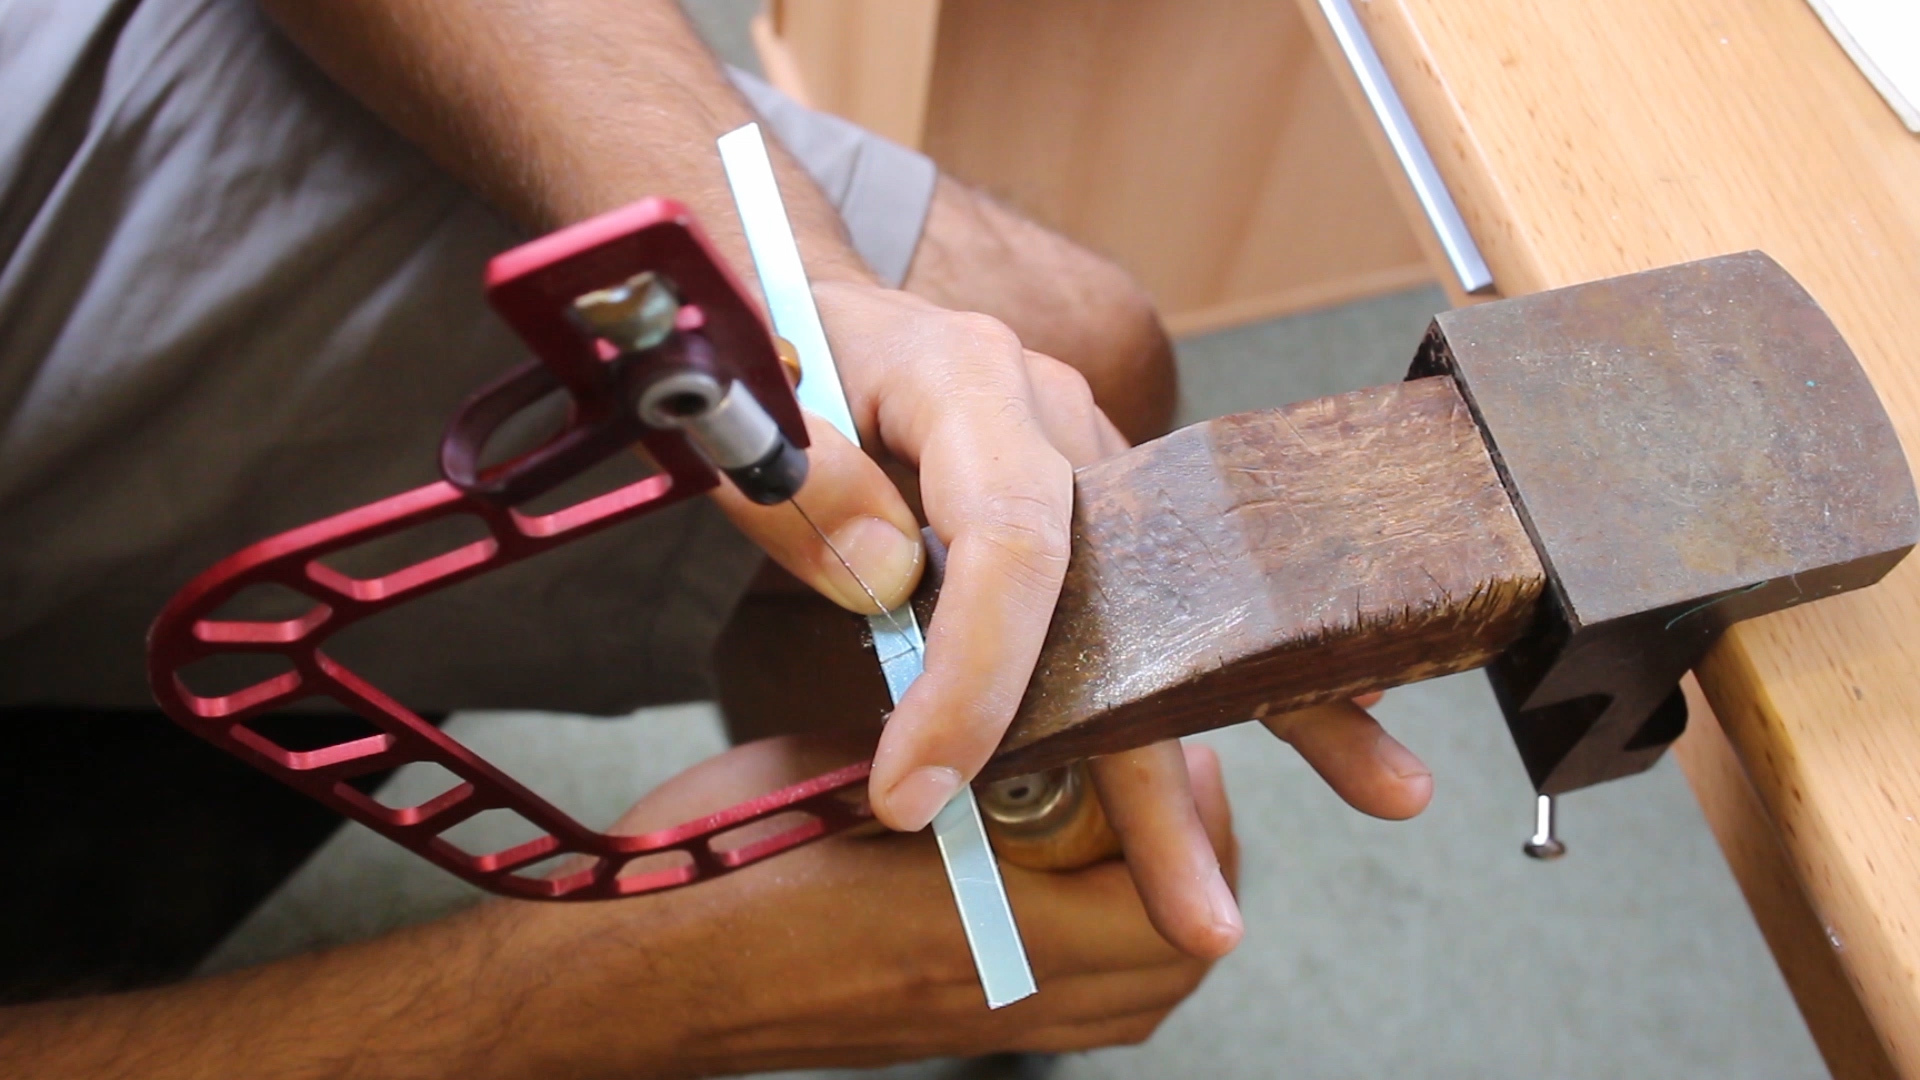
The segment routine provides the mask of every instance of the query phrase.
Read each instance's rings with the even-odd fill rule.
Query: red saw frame
[[[491,261],[488,300],[539,358],[473,396],[449,430],[448,445],[465,438],[464,455],[442,452],[471,466],[486,436],[512,413],[501,401],[528,403],[548,388],[564,388],[572,398],[569,426],[546,445],[483,473],[476,469],[363,506],[256,543],[200,574],[171,600],[149,631],[148,674],[158,704],[182,727],[485,890],[525,898],[563,900],[604,899],[682,886],[725,873],[869,820],[863,785],[870,765],[857,763],[672,828],[638,835],[601,833],[578,822],[330,657],[321,648],[334,633],[396,606],[710,490],[719,477],[680,434],[634,428],[627,393],[652,354],[620,357],[573,326],[565,311],[573,297],[654,269],[672,280],[683,303],[674,349],[656,350],[684,363],[688,355],[746,382],[796,446],[807,446],[805,428],[763,319],[683,206],[670,200],[648,199],[526,244]],[[488,537],[376,577],[355,578],[321,562],[326,555],[455,516],[483,522]],[[551,513],[530,516],[513,507],[593,462],[638,441],[661,470],[652,476]],[[327,699],[367,720],[377,733],[312,750],[287,750],[248,724],[263,714],[318,699]],[[459,778],[456,786],[414,807],[389,808],[347,783],[354,777],[418,762],[434,762]],[[280,658],[285,672],[230,693],[202,695],[190,688],[181,670],[208,658],[247,654]],[[442,835],[479,813],[510,809],[540,830],[542,836],[489,854],[469,853]],[[311,605],[296,617],[264,621],[218,618],[219,609],[245,590],[262,584],[292,590]],[[635,864],[664,865],[622,874]],[[558,873],[538,872],[558,858]]]

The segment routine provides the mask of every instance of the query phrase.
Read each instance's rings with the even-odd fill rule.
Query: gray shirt
[[[466,393],[524,358],[522,346],[485,307],[479,287],[485,260],[523,237],[320,74],[244,0],[0,0],[0,286],[0,703],[145,705],[144,629],[171,594],[195,574],[251,541],[435,479],[436,444],[446,419]],[[606,713],[701,695],[710,643],[757,562],[751,547],[703,500],[668,510],[413,603],[346,633],[327,650],[414,708],[527,707]],[[842,209],[858,247],[888,279],[903,278],[934,190],[934,168],[923,158],[748,83],[742,87]]]

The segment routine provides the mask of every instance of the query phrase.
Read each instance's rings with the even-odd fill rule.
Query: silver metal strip
[[[1465,293],[1474,294],[1493,287],[1492,275],[1420,136],[1412,122],[1349,0],[1319,0],[1320,6],[1389,141]]]
[[[799,355],[803,377],[797,392],[802,407],[826,420],[858,445],[859,440],[758,125],[749,124],[723,135],[718,141],[720,154],[776,332],[793,344]],[[989,1008],[998,1008],[1035,993],[1036,985],[970,785],[964,786],[931,822]],[[868,616],[875,648],[892,698],[897,704],[923,669],[924,639],[910,603],[888,614]]]

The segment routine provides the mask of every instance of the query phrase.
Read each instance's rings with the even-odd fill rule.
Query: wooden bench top
[[[1603,4],[1463,0],[1356,0],[1355,5],[1505,295],[1516,295],[1753,247],[1769,252],[1817,297],[1856,351],[1889,411],[1911,461],[1920,449],[1920,139],[1906,131],[1802,0],[1624,0]],[[1720,723],[1697,722],[1678,753],[1835,1074],[1920,1076],[1920,557],[1910,558],[1878,587],[1736,626],[1697,673]]]

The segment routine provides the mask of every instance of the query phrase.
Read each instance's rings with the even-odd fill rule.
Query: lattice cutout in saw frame
[[[685,885],[736,869],[871,818],[861,795],[867,764],[850,766],[671,829],[636,836],[608,835],[579,823],[324,653],[322,646],[333,634],[402,603],[711,487],[677,483],[672,472],[663,472],[547,514],[528,515],[437,482],[259,543],[213,568],[177,596],[155,625],[149,676],[164,708],[183,725],[288,784],[484,889],[527,898],[578,900],[608,898]],[[481,523],[486,533],[419,558],[357,577],[323,561],[346,549],[452,519]],[[327,746],[302,748],[278,744],[251,724],[266,713],[315,700],[351,712],[367,723],[363,735]],[[439,794],[410,807],[387,806],[347,782],[366,773],[430,762],[458,780]],[[508,811],[526,820],[538,835],[498,851],[470,852],[445,837],[464,822],[494,811]],[[193,683],[188,677],[198,664],[239,659],[272,664],[273,674],[237,685]],[[278,609],[271,618],[233,618],[235,597],[257,586],[273,586],[297,614]],[[641,858],[659,863],[645,872],[622,872]],[[749,835],[742,829],[791,813]],[[556,876],[530,871],[551,866]]]
[[[805,427],[762,317],[683,206],[670,200],[646,199],[503,253],[488,266],[488,300],[537,357],[474,394],[456,415],[442,444],[441,469],[453,481],[430,484],[262,541],[211,567],[177,594],[153,625],[148,654],[150,686],[167,714],[196,734],[482,888],[513,896],[566,900],[604,899],[698,882],[871,819],[862,796],[869,765],[849,766],[674,827],[641,835],[606,835],[574,820],[322,651],[333,634],[400,604],[709,490],[720,478],[683,436],[646,428],[632,408],[632,392],[655,364],[693,361],[745,383],[798,447],[807,445]],[[656,349],[612,356],[572,321],[572,304],[584,286],[624,282],[641,269],[664,274],[680,295],[674,335]],[[359,737],[304,750],[275,742],[253,724],[268,713],[312,700],[355,714],[371,728]],[[523,455],[489,466],[484,455],[489,439],[522,409],[549,397],[560,386],[571,397],[561,433]],[[413,806],[386,806],[349,783],[369,773],[425,763],[441,766],[459,782]],[[547,495],[610,455],[638,447],[658,473],[551,509]],[[478,814],[505,810],[525,818],[539,835],[500,851],[469,853],[444,836]],[[200,662],[237,658],[278,662],[278,673],[235,684],[195,684],[184,676]],[[445,544],[426,543],[391,564],[354,565],[355,550],[463,523],[468,531]],[[227,605],[256,585],[294,595],[293,610],[262,615]],[[650,869],[622,875],[637,860]]]
[[[331,551],[309,563],[306,575],[321,587],[357,600],[376,600],[388,595],[402,595],[460,571],[488,563],[498,551],[498,543],[481,520],[469,514],[445,513],[426,517],[410,526]]]
[[[377,726],[358,716],[340,717],[324,738],[315,738],[300,729],[296,718],[281,714],[255,715],[233,724],[228,730],[231,737],[269,758],[282,768],[302,772],[331,767],[342,771],[350,763],[386,754],[393,747],[394,739]]]

